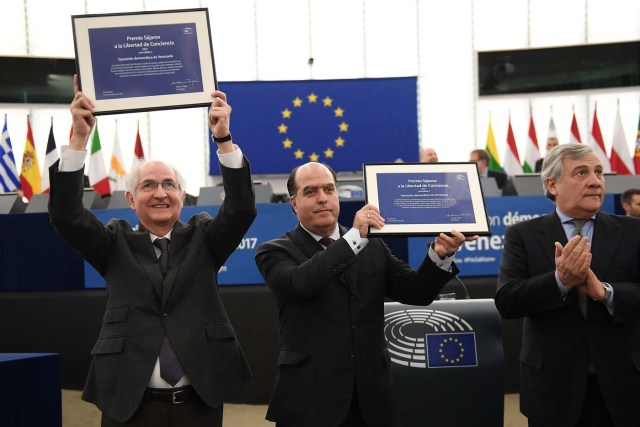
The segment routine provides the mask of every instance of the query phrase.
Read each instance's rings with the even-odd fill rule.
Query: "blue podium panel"
[[[0,424],[4,427],[14,427],[37,426],[58,427],[62,426],[60,371],[60,359],[57,353],[0,353]]]
[[[391,360],[391,368],[396,408],[396,427],[441,426],[453,427],[484,426],[502,426],[504,415],[504,356],[502,346],[500,317],[492,299],[435,301],[427,307],[402,305],[398,303],[385,303],[385,335]]]

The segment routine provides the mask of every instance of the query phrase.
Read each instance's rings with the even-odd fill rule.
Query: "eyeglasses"
[[[160,183],[152,180],[146,180],[142,182],[137,186],[144,192],[149,192],[156,191],[159,185],[161,185],[164,191],[171,192],[176,192],[180,190],[180,185],[172,180],[165,180]]]

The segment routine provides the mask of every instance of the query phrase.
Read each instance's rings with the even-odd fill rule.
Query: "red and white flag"
[[[145,158],[139,131],[139,123],[138,126],[135,143],[134,150],[134,154],[132,162],[132,167],[138,162],[141,160]]]
[[[600,160],[604,169],[604,172],[611,172],[611,168],[609,158],[606,153],[605,147],[598,120],[597,113],[597,103],[594,111],[594,115],[591,134],[589,136],[588,140],[588,144],[593,148],[595,153]]]
[[[523,167],[523,171],[526,173],[530,173],[535,171],[535,167],[536,163],[541,157],[534,123],[532,113],[530,116],[530,120],[528,136]]]
[[[504,170],[507,175],[511,175],[522,174],[523,170],[519,156],[511,124],[511,120],[509,116],[508,130],[507,137],[507,145],[505,155],[505,159],[503,165]]]
[[[575,111],[574,111],[571,125],[570,142],[575,143],[582,143],[581,139],[578,126],[577,121],[575,114]]]
[[[624,133],[622,122],[620,114],[620,109],[618,105],[613,135],[612,144],[611,157],[610,162],[612,171],[613,171],[620,175],[630,175],[634,173],[634,167],[629,150],[629,146]]]

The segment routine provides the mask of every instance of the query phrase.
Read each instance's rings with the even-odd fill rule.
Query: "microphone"
[[[457,282],[461,285],[464,291],[465,297],[465,299],[470,299],[469,293],[467,288],[461,279],[460,279],[457,274],[454,278],[455,278]]]

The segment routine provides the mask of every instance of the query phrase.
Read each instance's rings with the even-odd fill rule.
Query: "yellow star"
[[[345,142],[345,141],[342,137],[338,137],[335,141],[337,147],[343,147]]]
[[[312,153],[309,157],[310,161],[315,162],[317,162],[319,158],[319,155],[314,152],[315,153]]]
[[[334,110],[335,117],[343,117],[344,111],[342,108],[338,107],[338,108]]]
[[[283,142],[283,147],[286,148],[292,148],[293,141],[288,138],[286,138]]]
[[[295,159],[302,159],[304,155],[304,152],[302,150],[298,149],[294,152]]]
[[[283,119],[286,119],[291,118],[292,112],[287,108],[281,112]]]
[[[318,96],[314,93],[312,93],[307,97],[310,104],[311,103],[316,103],[317,101]]]
[[[323,99],[323,104],[325,107],[329,107],[333,105],[332,104],[333,100],[329,97],[328,96]]]
[[[339,124],[339,128],[341,132],[346,132],[348,131],[348,127],[349,125],[345,122],[343,120],[343,122]]]
[[[287,133],[288,127],[284,124],[282,124],[278,126],[278,130],[280,134],[284,134]]]
[[[302,102],[304,101],[298,97],[296,97],[292,102],[294,107],[298,108],[302,106]]]
[[[330,148],[327,148],[324,152],[326,158],[333,158],[334,151]]]

